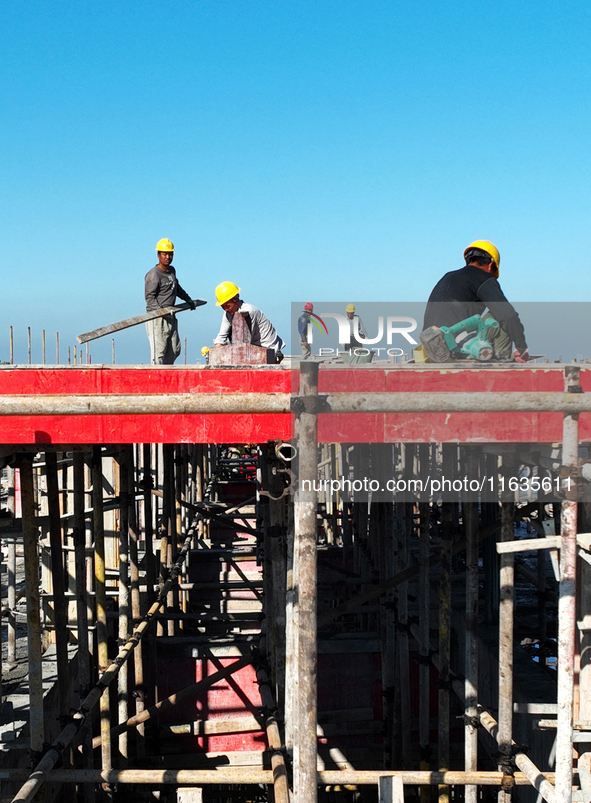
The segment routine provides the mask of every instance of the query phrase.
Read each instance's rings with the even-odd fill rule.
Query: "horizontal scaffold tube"
[[[276,414],[294,412],[342,413],[469,412],[550,412],[575,413],[591,411],[591,394],[577,394],[548,391],[528,392],[447,392],[335,393],[313,397],[292,397],[286,393],[219,393],[171,394],[8,395],[0,396],[0,416],[31,415],[122,415],[187,414]]]
[[[50,782],[65,783],[189,785],[264,783],[273,784],[273,771],[260,768],[235,766],[204,770],[184,769],[126,769],[105,771],[88,769],[61,769],[53,770],[47,774],[46,780]],[[377,785],[379,777],[399,776],[405,785],[453,785],[476,784],[486,786],[502,786],[503,773],[496,771],[444,771],[330,770],[317,772],[318,785]],[[26,778],[27,770],[20,769],[0,770],[0,779],[17,781]],[[514,779],[516,785],[527,786],[531,783],[523,773],[515,772]],[[545,779],[554,780],[554,773],[544,773]]]

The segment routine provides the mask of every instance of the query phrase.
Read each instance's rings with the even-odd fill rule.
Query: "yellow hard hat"
[[[215,291],[216,297],[216,306],[220,306],[232,299],[239,294],[240,290],[234,282],[226,281],[221,283],[217,286]]]
[[[491,256],[496,266],[495,276],[498,277],[500,265],[500,253],[494,244],[489,241],[474,241],[464,250],[464,258],[471,249],[476,248],[484,251]]]
[[[210,347],[204,346],[201,348],[201,352],[203,356],[207,355],[209,352],[209,348]]]
[[[171,240],[164,238],[159,240],[156,246],[156,252],[174,252],[174,245]]]
[[[346,307],[346,312],[349,313],[354,313],[355,311],[355,305],[353,304],[348,304]]]

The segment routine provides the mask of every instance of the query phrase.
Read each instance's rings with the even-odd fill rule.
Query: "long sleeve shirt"
[[[523,325],[516,311],[506,298],[496,278],[489,273],[476,266],[468,265],[461,269],[446,273],[434,288],[429,298],[425,313],[423,329],[433,326],[451,326],[476,314],[482,315],[486,307],[511,339],[520,352],[527,349]]]
[[[310,318],[305,310],[298,318],[298,332],[301,343],[307,343],[307,337],[308,325]]]
[[[145,291],[146,309],[148,312],[175,305],[177,296],[189,303],[192,299],[180,285],[176,277],[176,273],[175,268],[171,265],[166,272],[157,265],[145,275]]]
[[[284,341],[280,338],[272,324],[259,309],[241,300],[239,310],[236,314],[244,314],[251,333],[251,344],[281,351],[285,345]],[[234,316],[228,312],[224,312],[219,333],[214,340],[214,344],[226,345],[231,343],[232,321]]]

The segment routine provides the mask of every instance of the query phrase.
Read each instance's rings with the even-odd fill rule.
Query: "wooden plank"
[[[82,334],[76,337],[77,341],[81,344],[124,329],[170,314],[184,311],[191,308],[190,303],[184,303],[179,305],[171,306],[148,312],[113,323]],[[193,302],[196,306],[206,305],[207,301],[202,299],[194,299]]]

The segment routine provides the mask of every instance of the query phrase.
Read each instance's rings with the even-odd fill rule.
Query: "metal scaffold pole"
[[[19,461],[20,475],[24,557],[25,565],[25,581],[27,605],[27,623],[29,690],[29,716],[30,748],[33,755],[40,755],[45,741],[44,725],[42,673],[42,658],[39,573],[38,530],[35,520],[35,498],[33,476],[33,461],[31,456],[23,455]]]
[[[576,642],[576,572],[577,550],[577,514],[578,510],[576,489],[571,488],[561,506],[561,530],[560,571],[558,610],[558,705],[556,747],[556,803],[569,803],[572,799],[573,762],[573,722],[574,666]],[[565,414],[563,424],[563,440],[562,465],[573,469],[579,465],[579,423],[577,414]],[[572,366],[565,369],[565,389],[567,393],[581,393],[579,368]]]
[[[301,412],[295,420],[296,443],[299,459],[298,483],[295,496],[294,586],[296,591],[296,633],[297,647],[295,655],[296,673],[295,728],[293,754],[293,794],[295,803],[315,803],[317,796],[316,766],[317,762],[317,716],[316,635],[317,631],[316,610],[316,516],[317,494],[313,489],[317,474],[317,412]],[[317,395],[318,383],[318,363],[306,363],[301,365],[300,386],[300,396],[313,397]]]
[[[478,558],[479,553],[478,532],[478,504],[473,502],[463,502],[462,509],[466,541],[466,595],[465,606],[466,628],[465,657],[465,727],[464,731],[465,747],[465,772],[477,771],[478,748],[477,715],[478,685],[478,635],[479,589]],[[477,477],[478,471],[477,447],[468,447],[467,451],[466,472],[469,477]],[[476,803],[478,790],[476,785],[466,785],[465,798],[466,803]]]

